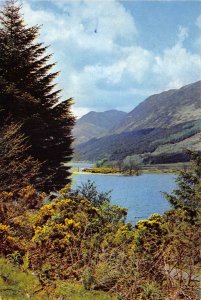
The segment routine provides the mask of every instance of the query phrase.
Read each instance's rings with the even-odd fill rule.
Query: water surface
[[[176,187],[175,180],[175,175],[169,174],[145,174],[138,176],[109,175],[90,174],[77,174],[73,176],[73,185],[76,186],[80,185],[81,183],[85,183],[89,180],[94,181],[97,187],[98,191],[107,191],[111,190],[111,203],[119,205],[128,209],[128,216],[127,221],[134,223],[141,219],[148,218],[151,214],[156,213],[162,214],[165,210],[170,208],[169,204],[163,197],[161,192],[170,192]]]

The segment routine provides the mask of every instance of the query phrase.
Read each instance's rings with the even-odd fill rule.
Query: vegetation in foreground
[[[126,210],[117,206],[110,204],[110,193],[98,193],[93,183],[89,182],[73,190],[68,186],[64,189],[54,198],[39,193],[31,186],[14,193],[2,192],[0,199],[0,233],[2,242],[0,248],[1,256],[14,263],[25,273],[34,275],[44,293],[51,291],[50,299],[60,299],[58,293],[58,287],[61,283],[69,287],[69,283],[77,286],[77,283],[82,284],[85,289],[89,291],[97,290],[107,292],[105,296],[113,295],[120,299],[195,299],[199,299],[200,262],[199,258],[201,245],[200,236],[200,224],[201,216],[200,212],[201,188],[200,180],[201,176],[201,156],[194,153],[194,164],[191,171],[183,171],[178,178],[178,189],[171,195],[166,195],[172,206],[172,210],[167,212],[162,216],[154,214],[147,220],[141,220],[135,225],[125,222]],[[9,279],[0,273],[1,282],[11,284]],[[86,299],[90,299],[90,293],[86,294]],[[69,299],[64,293],[63,299]],[[76,298],[80,294],[76,291]],[[17,286],[22,284],[17,282]]]
[[[59,122],[60,109],[47,110],[48,122],[44,115],[37,114],[38,104],[42,102],[42,107],[48,108],[52,98],[49,93],[51,89],[51,79],[56,75],[47,73],[51,66],[44,66],[44,60],[35,60],[44,50],[41,44],[36,46],[27,42],[31,42],[37,33],[37,27],[28,28],[24,27],[19,8],[13,0],[9,0],[1,14],[0,41],[0,66],[1,72],[0,83],[2,87],[0,94],[0,112],[11,109],[10,120],[5,122],[1,119],[3,126],[0,131],[0,241],[0,295],[2,299],[96,299],[141,300],[160,300],[199,299],[200,248],[201,192],[201,156],[197,153],[191,153],[193,163],[190,170],[183,170],[178,178],[178,189],[171,195],[166,195],[173,208],[162,216],[154,214],[147,220],[141,220],[135,225],[126,222],[126,209],[110,204],[110,193],[99,193],[93,183],[89,182],[74,190],[68,185],[55,194],[48,191],[62,185],[66,178],[62,177],[65,166],[60,166],[59,161],[64,159],[64,146],[68,144],[66,156],[71,153],[70,136],[63,144],[61,135],[53,138],[59,124],[63,126],[63,116]],[[52,155],[48,156],[44,163],[42,154],[38,159],[27,150],[36,146],[31,143],[32,139],[22,128],[28,129],[26,122],[29,122],[30,129],[42,129],[44,124],[46,130],[40,132],[48,134],[39,146],[42,153],[49,151],[57,157],[58,161],[52,161]],[[28,68],[27,72],[34,64],[31,74],[39,80],[30,79],[34,86],[34,91],[38,91],[37,98],[27,90],[29,82],[16,79]],[[15,105],[22,122],[16,122],[15,115],[11,113]],[[8,68],[8,78],[5,63],[16,67],[17,74]],[[27,103],[33,114],[24,119],[24,111],[28,109]],[[73,120],[69,117],[70,125]],[[47,174],[43,172],[47,167]],[[8,54],[5,50],[8,45]],[[32,56],[34,48],[36,53]],[[41,84],[47,82],[48,86]],[[42,92],[41,85],[45,88]],[[25,46],[21,45],[24,40]]]
[[[58,281],[51,285],[49,285],[44,288],[38,278],[34,273],[27,270],[20,269],[19,266],[14,265],[10,258],[0,258],[0,267],[1,271],[0,282],[0,299],[7,300],[15,299],[16,300],[24,300],[28,299],[37,300],[52,300],[57,299],[80,300],[109,300],[116,299],[111,297],[107,294],[103,292],[95,291],[87,291],[81,284],[77,283],[72,283],[64,281]]]

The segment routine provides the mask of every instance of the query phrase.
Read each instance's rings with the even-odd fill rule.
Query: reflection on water
[[[170,207],[168,202],[164,198],[161,192],[170,192],[176,187],[175,180],[175,175],[169,174],[144,174],[140,176],[108,175],[86,174],[74,174],[73,177],[73,185],[76,186],[89,180],[94,181],[99,191],[105,191],[112,190],[111,194],[112,198],[112,203],[119,205],[128,209],[128,216],[127,221],[135,223],[140,219],[148,218],[152,213],[159,213],[161,214]],[[83,168],[80,165],[79,168]]]

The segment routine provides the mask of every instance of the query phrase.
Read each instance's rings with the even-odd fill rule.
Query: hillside
[[[121,111],[115,110],[107,110],[109,111],[101,112],[96,112],[92,111],[88,113],[79,119],[77,120],[73,133],[76,139],[75,143],[80,144],[89,140],[95,137],[102,137],[108,134],[109,134],[113,127],[115,127],[124,119],[127,114],[127,113]]]
[[[172,90],[151,96],[144,101],[128,114],[125,117],[118,125],[114,126],[109,135],[99,138],[94,138],[76,147],[76,151],[80,153],[81,159],[94,161],[98,159],[107,158],[110,160],[116,160],[123,159],[127,156],[138,154],[144,163],[164,163],[184,161],[188,159],[184,152],[188,148],[196,150],[201,150],[201,144],[201,81],[198,82],[185,86],[177,90]]]
[[[174,125],[194,120],[201,119],[201,81],[185,86],[181,88],[167,91],[157,94],[151,96],[141,103],[126,116],[119,125],[114,128],[113,133],[119,133],[128,131],[132,131],[136,129],[149,128],[161,128],[174,126]]]

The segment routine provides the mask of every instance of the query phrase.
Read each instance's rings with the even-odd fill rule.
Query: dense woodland
[[[188,299],[195,300],[200,298],[199,282],[200,278],[200,242],[201,163],[201,156],[197,153],[190,153],[192,163],[190,169],[182,171],[177,179],[178,187],[171,195],[164,195],[173,207],[163,215],[153,214],[149,219],[140,221],[135,225],[126,222],[127,210],[110,203],[110,193],[99,193],[92,181],[82,185],[76,189],[71,189],[69,169],[62,164],[71,160],[72,151],[71,144],[73,139],[71,134],[74,118],[70,112],[71,100],[60,102],[60,91],[56,90],[54,83],[57,73],[50,73],[53,65],[49,63],[50,56],[46,54],[46,47],[38,41],[39,26],[29,27],[24,24],[20,6],[13,0],[6,2],[0,13],[0,120],[1,124],[0,135],[0,299],[78,299],[159,300]],[[56,195],[51,191],[57,191]]]

